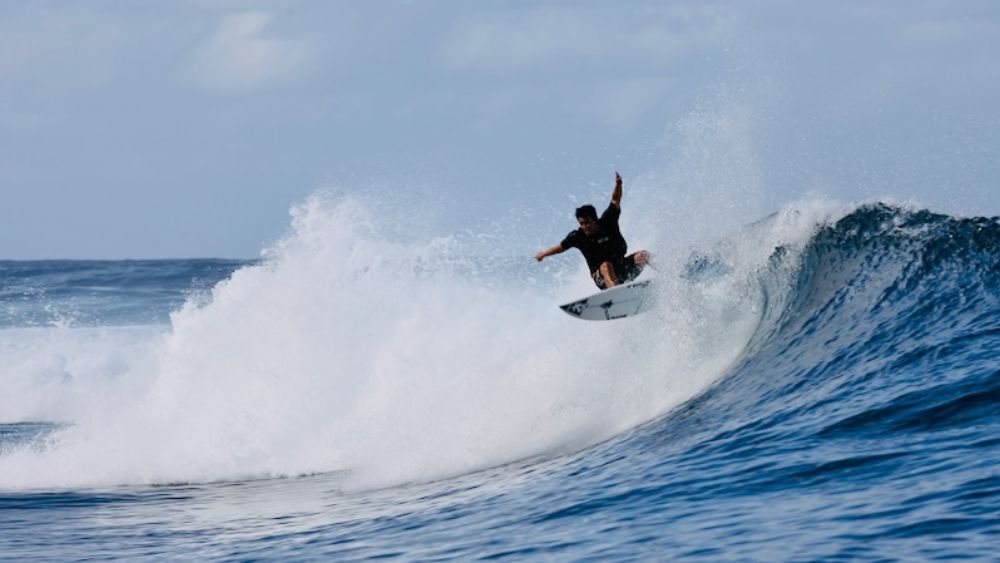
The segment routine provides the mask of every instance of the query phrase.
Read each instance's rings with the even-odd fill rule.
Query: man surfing
[[[626,256],[627,245],[620,231],[618,222],[621,212],[620,205],[622,194],[622,178],[616,171],[615,176],[615,184],[608,207],[599,218],[593,205],[585,205],[576,209],[576,217],[580,228],[569,233],[561,243],[538,253],[534,258],[539,262],[549,256],[561,253],[571,248],[579,248],[587,262],[593,280],[599,289],[604,290],[635,279],[641,272],[648,262],[648,253],[642,250]]]

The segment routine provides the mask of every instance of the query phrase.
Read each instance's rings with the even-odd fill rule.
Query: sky
[[[288,229],[290,207],[315,192],[403,194],[434,210],[436,228],[444,232],[472,228],[484,221],[506,221],[513,210],[528,210],[557,242],[572,225],[570,218],[553,226],[576,202],[606,197],[615,170],[623,171],[628,189],[657,190],[676,200],[675,217],[696,207],[703,218],[722,208],[719,221],[750,221],[803,198],[820,197],[844,202],[890,200],[962,215],[1000,215],[1000,4],[992,1],[753,2],[417,0],[411,1],[190,1],[159,2],[6,0],[0,3],[0,259],[220,257],[253,258]]]

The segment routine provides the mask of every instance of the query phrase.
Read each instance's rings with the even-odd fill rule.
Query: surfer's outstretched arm
[[[618,207],[620,207],[621,200],[622,196],[622,179],[619,173],[616,170],[615,175],[615,187],[614,187],[611,199],[611,203]]]
[[[535,259],[540,262],[546,257],[564,252],[566,250],[561,244],[557,244],[557,245],[542,251],[535,255]]]

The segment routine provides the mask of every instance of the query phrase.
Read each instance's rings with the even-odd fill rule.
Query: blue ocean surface
[[[276,559],[805,560],[996,560],[1000,541],[1000,222],[995,218],[964,218],[870,203],[813,221],[794,208],[764,219],[731,238],[665,262],[655,276],[664,296],[657,311],[632,319],[590,324],[559,313],[550,285],[565,282],[567,295],[584,288],[556,275],[526,283],[477,283],[477,268],[438,260],[454,250],[438,242],[408,246],[366,228],[353,228],[333,209],[302,218],[289,239],[261,261],[194,260],[0,263],[0,559]]]

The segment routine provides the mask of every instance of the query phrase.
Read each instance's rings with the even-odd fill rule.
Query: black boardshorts
[[[635,260],[635,253],[629,255],[612,261],[614,272],[619,284],[626,283],[633,280],[642,272],[644,265],[637,264]],[[599,270],[592,273],[592,277],[597,287],[602,290],[607,289],[605,282]]]

